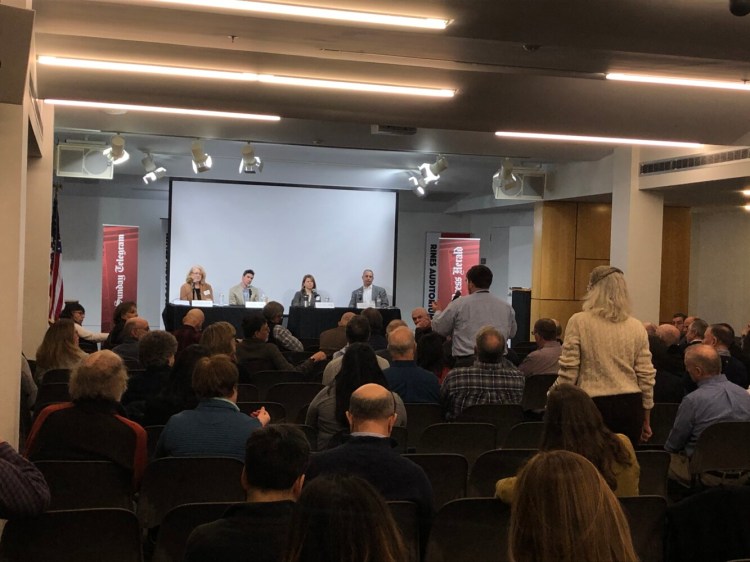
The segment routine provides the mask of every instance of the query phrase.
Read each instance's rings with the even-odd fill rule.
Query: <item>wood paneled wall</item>
[[[590,273],[595,266],[610,264],[611,218],[611,204],[560,202],[547,202],[535,205],[532,281],[531,324],[541,317],[555,318],[561,322],[564,328],[571,315],[580,310],[581,300],[585,295]],[[673,312],[686,309],[688,301],[688,280],[690,245],[690,208],[664,207],[664,217],[661,283],[661,320],[670,320]]]

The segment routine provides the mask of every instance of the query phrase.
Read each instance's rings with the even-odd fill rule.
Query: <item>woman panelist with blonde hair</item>
[[[581,312],[574,314],[567,323],[556,383],[569,382],[579,387],[592,397],[603,418],[605,424],[612,432],[625,434],[634,445],[651,437],[650,411],[653,406],[653,388],[655,380],[655,370],[652,364],[647,334],[641,322],[630,316],[630,302],[623,272],[616,267],[598,266],[591,273],[587,292]]]
[[[205,282],[206,276],[205,269],[199,265],[194,265],[189,271],[186,277],[186,282],[181,286],[180,293],[180,300],[207,300],[214,301],[214,296],[211,285]]]

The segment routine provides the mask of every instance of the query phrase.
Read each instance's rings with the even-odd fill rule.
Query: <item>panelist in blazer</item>
[[[296,292],[292,300],[291,307],[315,307],[316,302],[320,302],[321,299],[316,290],[316,282],[314,276],[311,274],[306,274],[303,278],[301,288],[300,290]]]
[[[251,285],[254,278],[254,271],[251,269],[246,269],[243,273],[241,281],[238,285],[233,286],[229,291],[228,304],[231,305],[243,305],[247,302],[257,302],[261,300],[261,290],[258,288]]]
[[[375,302],[377,306],[387,307],[389,304],[387,293],[384,288],[373,285],[374,275],[373,271],[369,269],[365,269],[362,275],[363,284],[360,288],[356,289],[352,292],[349,307],[355,307],[357,303],[362,303]]]
[[[199,265],[194,265],[189,271],[186,277],[186,282],[181,286],[180,293],[180,300],[199,300],[214,301],[214,296],[211,285],[205,282],[206,276],[205,269]]]

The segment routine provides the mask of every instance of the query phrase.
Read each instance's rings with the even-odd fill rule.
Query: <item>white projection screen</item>
[[[218,302],[221,293],[227,302],[229,289],[240,282],[243,270],[255,270],[254,286],[262,290],[267,299],[281,302],[288,311],[293,295],[300,288],[303,275],[310,273],[315,277],[319,293],[337,306],[347,306],[352,291],[361,285],[361,274],[364,269],[373,269],[375,276],[374,284],[385,288],[393,305],[397,219],[397,195],[395,191],[386,191],[259,184],[172,180],[170,196],[170,244],[168,301],[175,301],[192,265],[203,265]]]

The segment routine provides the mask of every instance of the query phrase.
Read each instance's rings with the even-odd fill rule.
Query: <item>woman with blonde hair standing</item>
[[[519,476],[516,498],[512,507],[509,535],[509,558],[514,562],[639,562],[632,541],[628,522],[617,499],[594,465],[582,456],[568,451],[559,450],[539,453],[530,460]]]
[[[567,382],[577,385],[592,397],[603,418],[605,424],[612,432],[625,434],[634,445],[641,441],[646,441],[651,437],[650,411],[653,406],[653,387],[655,379],[655,370],[652,364],[647,334],[641,322],[630,316],[630,302],[623,272],[616,267],[600,266],[593,269],[581,312],[574,314],[567,324],[556,384]]]

